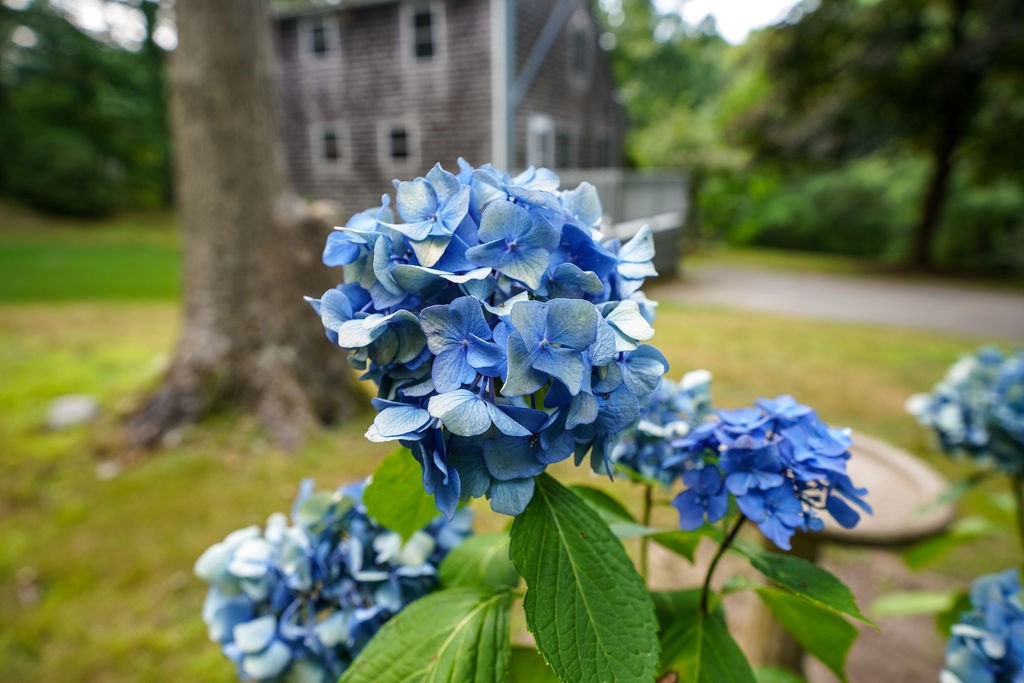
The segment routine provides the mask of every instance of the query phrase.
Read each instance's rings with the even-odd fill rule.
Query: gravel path
[[[933,330],[992,340],[1024,341],[1024,291],[1001,291],[963,285],[906,281],[888,277],[865,277],[750,269],[731,266],[711,264],[687,268],[684,280],[656,285],[650,291],[652,298],[747,309],[789,315],[847,322],[868,323]]]

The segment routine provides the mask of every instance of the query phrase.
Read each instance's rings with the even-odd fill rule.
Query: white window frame
[[[297,23],[298,31],[299,51],[302,60],[313,64],[320,63],[332,56],[340,53],[341,44],[340,37],[340,26],[337,14],[333,13],[325,13],[301,17]],[[313,49],[313,37],[312,30],[316,21],[322,21],[325,32],[325,39],[326,51],[322,53],[316,53]]]
[[[420,167],[420,144],[421,138],[418,124],[413,121],[402,119],[382,120],[378,125],[378,162],[381,168],[396,173],[412,171]],[[407,141],[409,154],[405,160],[395,160],[391,154],[391,135],[392,131],[399,128],[404,128],[407,134]]]
[[[526,143],[526,166],[553,168],[554,164],[555,126],[552,117],[544,113],[534,112],[529,115],[527,120]]]
[[[446,58],[447,28],[445,4],[443,0],[419,0],[412,2],[401,2],[399,15],[400,29],[401,57],[403,65],[410,68],[421,68],[444,64]],[[432,18],[431,25],[434,50],[432,57],[418,58],[415,53],[415,32],[413,23],[416,13],[423,10],[429,10]]]
[[[351,167],[352,159],[352,153],[351,138],[348,127],[345,123],[338,121],[324,121],[310,125],[310,149],[314,167],[320,170],[330,172],[344,170]],[[327,159],[324,152],[323,141],[324,134],[329,131],[333,131],[337,137],[338,159],[334,160]]]

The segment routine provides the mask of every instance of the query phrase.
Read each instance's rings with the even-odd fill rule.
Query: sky
[[[709,14],[715,18],[719,32],[725,40],[733,44],[743,43],[750,31],[776,23],[784,18],[793,7],[798,4],[798,0],[654,0],[654,4],[661,13],[678,12],[688,24],[697,25]]]
[[[800,0],[654,0],[655,7],[662,13],[679,13],[688,24],[696,25],[709,15],[714,17],[718,30],[724,39],[733,44],[743,43],[750,31],[779,22]],[[85,29],[100,32],[109,31],[116,42],[131,46],[141,44],[144,34],[141,12],[134,8],[96,0],[54,0],[56,4],[69,12],[76,22]],[[177,40],[169,20],[155,36],[156,42],[166,49],[173,48]],[[1,0],[5,4],[12,7],[24,6],[28,0]]]

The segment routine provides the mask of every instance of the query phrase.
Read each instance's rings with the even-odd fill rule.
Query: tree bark
[[[927,270],[932,267],[932,247],[949,191],[949,184],[953,173],[956,153],[967,132],[981,81],[981,74],[977,67],[964,59],[965,31],[966,16],[969,8],[969,0],[953,0],[953,14],[950,26],[950,46],[947,60],[950,68],[947,82],[936,85],[945,88],[944,104],[941,114],[942,118],[932,149],[932,169],[921,207],[920,216],[914,231],[910,265],[916,269]]]
[[[303,293],[317,296],[334,283],[319,257],[330,223],[298,199],[289,189],[280,141],[272,62],[270,16],[266,0],[175,0],[180,42],[171,59],[171,121],[174,134],[179,217],[183,240],[184,318],[182,336],[164,382],[128,422],[128,439],[134,447],[156,447],[166,435],[219,409],[231,407],[254,413],[278,444],[290,450],[298,446],[312,426],[345,420],[361,406],[358,389],[341,352],[326,341],[319,320],[302,300]]]

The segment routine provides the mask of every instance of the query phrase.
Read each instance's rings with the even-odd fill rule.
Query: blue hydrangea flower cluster
[[[713,418],[673,443],[678,453],[666,462],[666,467],[681,467],[685,490],[672,501],[679,513],[681,527],[688,531],[722,519],[728,511],[730,498],[735,498],[739,511],[780,548],[790,550],[790,540],[796,531],[820,531],[824,526],[818,510],[825,509],[842,527],[851,528],[859,522],[860,516],[850,503],[869,513],[871,509],[863,499],[868,491],[854,487],[845,470],[852,442],[848,431],[833,429],[820,420],[812,409],[796,402],[792,397],[783,395],[773,399],[758,399],[754,407],[716,412]]]
[[[1008,355],[988,346],[959,359],[929,394],[919,394],[909,400],[907,406],[920,423],[934,430],[944,452],[969,456],[981,464],[999,469],[1013,476],[1024,476],[1024,349]]]
[[[617,469],[623,470],[632,477],[651,482],[657,482],[667,487],[683,474],[682,462],[677,460],[672,468],[665,465],[677,455],[672,443],[687,434],[712,412],[711,393],[712,374],[706,370],[695,370],[685,374],[679,383],[663,377],[661,385],[652,393],[642,407],[639,423],[613,449],[611,457]]]
[[[1020,573],[1016,568],[999,573],[983,576],[974,581],[970,594],[972,609],[961,616],[959,623],[953,626],[946,653],[945,667],[940,677],[941,683],[1022,683],[1024,679],[1024,600],[1021,593]]]
[[[440,517],[403,543],[400,536],[377,525],[367,514],[361,502],[363,483],[333,491],[313,492],[311,482],[304,482],[292,511],[291,524],[285,514],[272,514],[263,530],[254,525],[234,532],[204,552],[195,564],[195,573],[210,585],[202,611],[210,637],[235,664],[240,678],[245,681],[322,683],[335,682],[375,632],[403,606],[437,587],[437,569],[444,556],[470,533],[469,512],[461,511],[451,522]]]
[[[602,213],[596,189],[585,182],[574,190],[560,191],[558,176],[546,169],[530,169],[515,178],[488,165],[475,170],[461,159],[458,175],[436,166],[423,177],[395,183],[395,211],[386,195],[380,206],[360,213],[328,238],[323,262],[344,268],[345,283],[309,302],[320,315],[329,340],[350,351],[350,362],[378,385],[377,414],[366,436],[373,441],[400,441],[420,461],[425,489],[434,496],[439,509],[450,517],[460,500],[487,495],[494,510],[514,516],[523,510],[533,495],[534,478],[549,465],[574,455],[578,465],[589,452],[594,470],[610,472],[609,453],[616,437],[639,417],[641,402],[656,388],[669,364],[657,349],[642,343],[652,337],[653,306],[639,290],[646,277],[654,276],[652,231],[645,228],[626,243],[602,239],[598,229]]]

